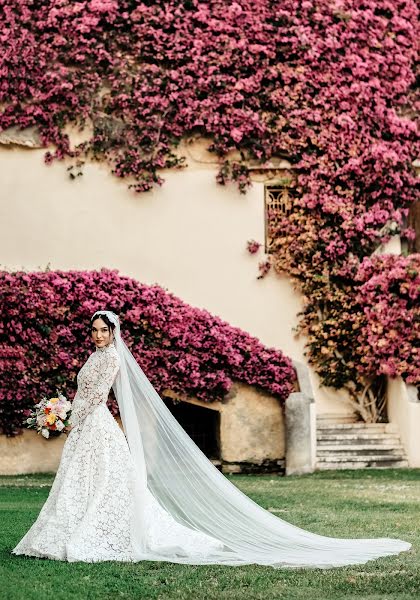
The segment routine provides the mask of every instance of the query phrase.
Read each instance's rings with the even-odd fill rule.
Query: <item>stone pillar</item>
[[[286,425],[286,475],[296,475],[313,472],[315,468],[316,452],[316,440],[315,405],[313,399],[301,392],[295,392],[290,394],[286,401],[285,409]]]

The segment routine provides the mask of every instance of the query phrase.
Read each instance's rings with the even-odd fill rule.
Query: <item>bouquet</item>
[[[56,436],[60,434],[66,426],[70,424],[69,420],[71,412],[71,403],[61,394],[48,400],[45,396],[34,408],[26,420],[27,427],[34,429],[44,437],[48,439],[51,436]]]

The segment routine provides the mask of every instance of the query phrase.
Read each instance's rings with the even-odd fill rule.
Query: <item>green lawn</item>
[[[31,525],[48,493],[52,477],[48,475],[11,477],[0,477],[0,598],[9,600],[32,599],[37,600],[110,599],[230,600],[234,599],[269,600],[334,600],[338,599],[401,600],[420,599],[420,470],[366,470],[362,471],[326,472],[302,477],[250,476],[231,476],[230,480],[253,499],[282,518],[317,533],[342,537],[397,537],[412,542],[414,547],[410,552],[370,562],[366,565],[326,570],[279,570],[256,565],[244,567],[188,566],[169,563],[149,562],[132,564],[122,563],[71,564],[11,555],[10,551]]]

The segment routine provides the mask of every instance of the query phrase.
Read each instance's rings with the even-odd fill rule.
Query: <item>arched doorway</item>
[[[217,410],[210,409],[187,402],[175,402],[169,399],[165,399],[165,403],[173,415],[187,433],[208,458],[214,460],[220,459],[220,416]]]

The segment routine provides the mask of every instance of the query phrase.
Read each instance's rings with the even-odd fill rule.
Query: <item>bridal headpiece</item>
[[[117,314],[111,311],[105,310],[99,310],[94,313],[92,319],[97,315],[104,315],[108,317],[108,319],[118,327],[119,327],[119,318]]]

